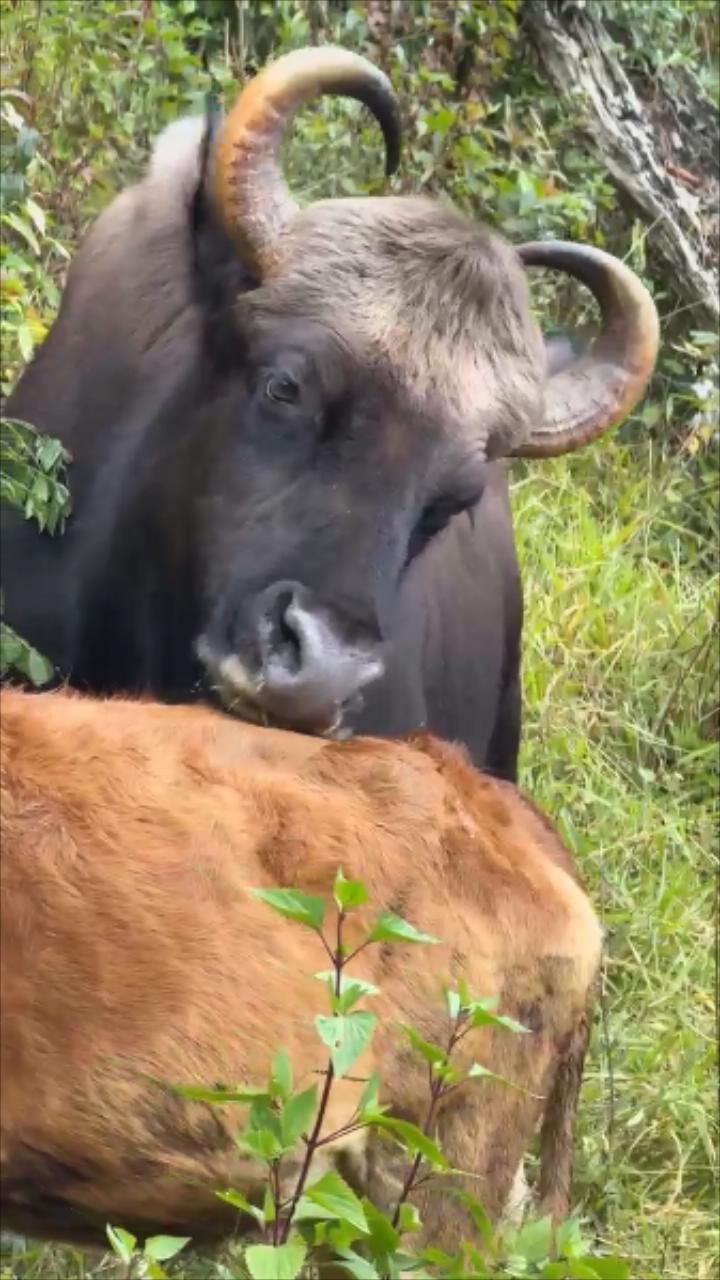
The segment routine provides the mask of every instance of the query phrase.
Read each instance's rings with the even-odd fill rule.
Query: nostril
[[[376,644],[345,618],[320,603],[309,589],[297,582],[284,581],[272,585],[257,599],[255,617],[261,660],[260,694],[266,714],[280,722],[325,727],[339,718],[341,708],[347,708],[362,688],[382,674],[383,664]]]
[[[288,673],[297,675],[302,664],[302,653],[301,634],[293,619],[295,596],[291,589],[284,589],[278,593],[266,609],[263,618],[263,637],[266,649],[281,659]]]

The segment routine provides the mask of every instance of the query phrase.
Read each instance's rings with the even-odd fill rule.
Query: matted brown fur
[[[421,1124],[427,1105],[426,1067],[410,1051],[396,1024],[407,1020],[433,1042],[448,1034],[439,980],[463,974],[474,993],[500,996],[502,1010],[533,1027],[529,1036],[478,1029],[462,1043],[461,1064],[477,1061],[529,1090],[526,1094],[483,1079],[452,1094],[439,1118],[439,1137],[452,1164],[475,1175],[467,1184],[495,1218],[503,1211],[519,1161],[545,1111],[541,1189],[552,1210],[565,1212],[572,1159],[572,1130],[588,1026],[588,1003],[600,953],[600,928],[557,835],[513,787],[479,775],[456,749],[422,735],[402,744],[365,739],[338,744],[243,725],[206,709],[87,699],[64,692],[33,696],[2,691],[1,1150],[3,1224],[11,1230],[100,1243],[107,1220],[143,1234],[161,1230],[210,1239],[237,1225],[211,1189],[230,1186],[256,1191],[261,1171],[232,1142],[238,1112],[179,1100],[147,1080],[148,1075],[175,1082],[258,1081],[281,1044],[289,1052],[299,1084],[309,1085],[325,1061],[312,1016],[327,1009],[325,991],[312,975],[328,963],[317,940],[304,928],[279,919],[246,891],[253,886],[291,885],[329,895],[337,866],[368,883],[373,911],[392,910],[444,940],[442,946],[380,946],[367,949],[352,968],[381,989],[371,1005],[380,1018],[375,1041],[353,1070],[355,1077],[380,1069],[384,1100],[397,1113]],[[383,1143],[355,1135],[325,1154],[379,1201],[391,1194],[397,1164]],[[439,1182],[419,1196],[427,1241],[450,1248],[468,1227],[461,1211]],[[327,1126],[336,1128],[349,1117],[360,1084],[343,1079],[333,1091]]]

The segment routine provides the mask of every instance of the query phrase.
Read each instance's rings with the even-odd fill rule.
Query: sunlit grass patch
[[[648,444],[636,447],[600,446],[585,455],[528,468],[514,479],[514,510],[527,599],[524,684],[527,697],[521,781],[555,818],[576,852],[608,934],[603,1016],[597,1027],[582,1100],[577,1187],[600,1238],[633,1258],[635,1275],[704,1280],[717,1274],[717,1060],[714,988],[715,910],[718,861],[717,627],[718,579],[707,568],[716,512],[714,496],[694,490],[680,460],[657,458]],[[666,498],[680,489],[686,495],[684,508]],[[688,532],[681,521],[687,511],[694,524]]]

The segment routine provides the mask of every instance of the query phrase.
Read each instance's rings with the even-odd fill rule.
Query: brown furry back
[[[3,691],[1,745],[1,1158],[3,1217],[8,1229],[100,1242],[108,1219],[144,1235],[160,1229],[206,1239],[232,1229],[235,1221],[211,1190],[225,1185],[257,1193],[263,1172],[232,1140],[238,1113],[180,1100],[151,1083],[150,1077],[182,1082],[261,1079],[276,1048],[286,1046],[300,1084],[312,1082],[325,1063],[312,1018],[327,1009],[323,987],[311,976],[327,962],[314,935],[276,916],[247,892],[251,886],[288,885],[329,895],[337,866],[368,883],[372,906],[352,927],[356,931],[378,911],[394,911],[443,940],[440,946],[377,946],[364,951],[352,968],[381,989],[372,1006],[380,1019],[373,1045],[332,1092],[325,1132],[340,1128],[352,1112],[363,1075],[378,1066],[385,1100],[395,1112],[421,1124],[427,1107],[426,1067],[410,1053],[396,1023],[411,1022],[432,1042],[448,1035],[439,983],[463,975],[476,995],[499,995],[501,1009],[532,1028],[526,1036],[481,1027],[467,1036],[457,1053],[460,1066],[477,1061],[524,1088],[522,1093],[491,1080],[473,1081],[449,1097],[438,1119],[439,1136],[453,1165],[473,1175],[467,1184],[495,1218],[502,1214],[521,1157],[544,1115],[542,1194],[558,1214],[567,1208],[574,1117],[600,940],[599,926],[554,830],[514,788],[479,775],[456,749],[424,736],[399,744],[365,738],[338,745],[238,724],[209,710]],[[380,1202],[392,1196],[397,1161],[383,1144],[360,1132],[324,1149],[324,1161],[336,1159]],[[469,1225],[442,1182],[419,1195],[427,1240],[450,1249]]]

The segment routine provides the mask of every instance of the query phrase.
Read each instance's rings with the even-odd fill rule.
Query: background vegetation
[[[514,510],[527,599],[523,783],[557,819],[580,860],[609,934],[603,1005],[583,1095],[576,1192],[587,1229],[599,1242],[631,1258],[634,1276],[702,1280],[717,1276],[716,1052],[713,955],[718,816],[718,517],[717,338],[679,297],[653,256],[646,228],[620,198],[573,117],[559,103],[523,31],[523,5],[515,0],[455,0],[455,4],[287,0],[2,0],[2,392],[7,392],[55,316],[69,256],[90,221],[120,187],[139,173],[157,130],[183,112],[202,110],[207,90],[227,94],[270,55],[317,40],[340,42],[381,62],[394,78],[404,108],[405,155],[394,189],[441,191],[518,242],[545,234],[589,240],[622,256],[647,280],[661,312],[664,343],[651,395],[614,437],[568,459],[517,465],[513,479]],[[622,63],[646,100],[686,76],[717,107],[717,10],[712,0],[601,0]],[[330,102],[303,113],[287,150],[287,170],[302,198],[385,189],[376,129],[350,104]],[[51,444],[18,428],[3,434],[2,497],[60,526],[66,498],[54,485],[64,461]],[[29,1245],[3,1257],[1,1277],[116,1275],[117,1263]],[[536,297],[549,325],[589,320],[585,301],[540,279]],[[4,632],[2,665],[35,661]],[[221,1275],[221,1267],[201,1262],[179,1266],[177,1274]]]

